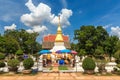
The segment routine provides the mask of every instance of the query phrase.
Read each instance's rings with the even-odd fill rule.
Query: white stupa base
[[[66,49],[64,45],[64,42],[55,42],[54,47],[49,51],[55,52],[59,50],[61,50]]]

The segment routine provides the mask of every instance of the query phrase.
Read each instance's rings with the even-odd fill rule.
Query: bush
[[[20,48],[18,51],[17,49],[16,55],[23,55],[23,52]]]
[[[2,61],[0,61],[0,68],[3,67],[5,67],[5,63]]]
[[[8,65],[11,70],[12,71],[16,71],[18,64],[19,66],[19,61],[16,59],[12,59],[8,61]]]
[[[88,57],[84,59],[82,65],[83,69],[86,70],[94,70],[96,66],[95,62],[92,58]]]
[[[23,65],[25,69],[31,69],[31,68],[34,64],[34,62],[32,58],[28,58],[23,61]]]
[[[0,60],[3,60],[5,57],[6,56],[2,53],[0,53]]]

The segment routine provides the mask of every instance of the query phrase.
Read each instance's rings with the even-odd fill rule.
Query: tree
[[[5,37],[5,51],[6,53],[10,53],[14,54],[20,47],[18,42],[13,38],[9,36],[7,37]]]
[[[115,52],[114,56],[115,58],[117,63],[120,64],[120,50],[117,50],[119,51]]]
[[[116,44],[116,51],[114,55],[115,58],[117,63],[120,64],[120,40],[118,40]]]
[[[116,44],[116,49],[119,50],[120,50],[120,40],[118,40]]]
[[[80,49],[80,52],[77,54],[80,56],[85,56],[86,54],[86,53],[85,49]]]
[[[14,30],[10,31],[12,30],[5,31],[4,37],[5,36],[6,37],[10,37],[15,40],[16,40],[17,44],[18,42],[19,48],[20,49],[25,53],[32,53],[40,51],[38,50],[41,49],[41,46],[37,46],[40,44],[36,41],[36,39],[39,34],[37,33],[29,33],[22,29],[20,30]]]
[[[0,36],[0,52],[4,53],[5,51],[5,38],[2,36]]]
[[[79,51],[80,53],[81,49],[86,50],[84,51],[88,54],[86,55],[92,55],[96,52],[95,51],[99,45],[100,46],[103,47],[103,43],[109,36],[106,30],[101,26],[96,26],[98,27],[92,26],[81,26],[80,29],[75,30],[74,33],[75,37],[73,38],[78,41],[77,45],[78,44]]]
[[[105,51],[108,56],[109,54],[109,58],[111,62],[111,58],[117,50],[116,47],[116,45],[119,39],[117,36],[109,36],[109,38],[105,41],[104,42],[104,51]]]
[[[5,55],[2,53],[0,53],[0,60],[1,60],[5,59]]]
[[[95,54],[93,55],[98,56],[102,56],[104,53],[103,47],[99,46],[95,49]]]
[[[16,55],[23,55],[23,51],[20,49],[16,51]]]
[[[78,51],[77,45],[78,46],[77,44],[72,42],[71,45],[71,49],[77,51]]]

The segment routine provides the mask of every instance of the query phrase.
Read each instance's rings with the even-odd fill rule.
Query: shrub
[[[11,70],[12,71],[16,71],[18,64],[19,66],[19,61],[16,59],[12,59],[8,61],[8,65]]]
[[[20,48],[18,51],[17,49],[16,55],[23,55],[23,52]]]
[[[5,57],[6,56],[2,53],[0,53],[0,60],[3,60]]]
[[[5,67],[5,63],[2,61],[0,61],[0,68],[3,67]]]
[[[34,62],[32,58],[28,58],[23,61],[23,65],[25,69],[31,69],[31,68],[34,64]]]
[[[17,67],[19,65],[19,61],[17,59],[13,59],[8,61],[8,66],[13,67]]]
[[[86,70],[94,70],[96,66],[96,65],[93,59],[89,57],[88,57],[84,59],[82,65],[83,69]]]

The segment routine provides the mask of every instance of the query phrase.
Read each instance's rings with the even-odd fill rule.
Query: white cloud
[[[35,26],[33,29],[34,32],[42,32],[46,30],[48,29],[46,28],[48,27],[44,26],[39,27],[41,26]]]
[[[70,23],[68,20],[71,15],[72,17],[72,10],[64,9],[62,9],[60,14],[59,12],[60,18],[60,22],[62,26],[63,27],[65,27],[71,24]],[[52,19],[51,23],[57,25],[58,23],[58,16],[55,16],[53,20]]]
[[[111,27],[111,33],[110,31],[111,35],[115,35],[119,37],[120,40],[120,26],[115,26],[117,27]]]
[[[23,14],[21,17],[21,21],[27,26],[32,26],[30,27],[38,26],[42,24],[47,21],[50,21],[54,16],[55,15],[51,14],[51,8],[47,5],[43,3],[41,3],[36,7],[32,2],[32,0],[30,0],[25,4],[31,12],[30,14]]]
[[[4,28],[5,32],[7,30],[15,30],[16,29],[16,25],[14,24],[10,25],[12,26],[5,26]]]
[[[36,26],[32,29],[25,30],[29,33],[39,32],[37,33],[42,32],[43,32],[48,29],[47,28],[46,26]]]
[[[25,4],[28,8],[30,12],[30,13],[23,14],[21,17],[21,22],[22,22],[27,26],[31,27],[33,28],[26,31],[31,32],[43,32],[48,29],[47,28],[45,25],[47,24],[45,24],[47,21],[48,25],[49,23],[52,24],[58,24],[58,17],[51,13],[51,7],[50,7],[47,5],[43,3],[39,3],[38,6],[35,6],[32,2],[32,0],[27,0],[29,1]],[[62,9],[60,13],[59,14],[61,18],[61,19],[60,21],[62,26],[64,27],[70,25],[70,22],[68,20],[71,15],[72,15],[72,11],[67,9]]]
[[[33,33],[35,32],[31,29],[25,30],[29,33]]]

